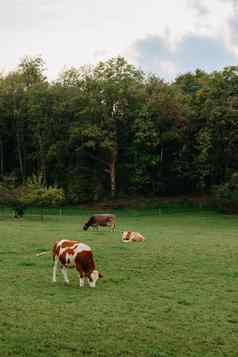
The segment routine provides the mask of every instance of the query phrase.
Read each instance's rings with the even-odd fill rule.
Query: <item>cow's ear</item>
[[[102,278],[103,276],[103,274],[99,272],[99,278]]]

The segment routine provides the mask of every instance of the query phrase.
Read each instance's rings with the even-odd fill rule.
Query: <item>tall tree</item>
[[[87,105],[80,115],[81,125],[73,129],[73,136],[78,135],[81,143],[81,149],[85,150],[90,158],[94,158],[101,166],[104,172],[110,175],[110,187],[111,197],[115,197],[117,190],[117,166],[119,158],[121,136],[125,134],[132,112],[134,104],[142,78],[142,73],[129,64],[122,58],[119,57],[105,62],[100,62],[95,68],[91,77],[86,78],[85,93],[87,93]]]

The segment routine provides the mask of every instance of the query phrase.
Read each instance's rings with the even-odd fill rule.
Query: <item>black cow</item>
[[[14,208],[14,218],[21,218],[23,217],[25,208],[24,205],[23,205],[19,203],[20,204],[17,204]]]

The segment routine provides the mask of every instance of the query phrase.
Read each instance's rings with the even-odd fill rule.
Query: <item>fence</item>
[[[42,219],[45,217],[57,217],[59,218],[65,216],[87,216],[91,215],[95,213],[113,213],[117,215],[124,216],[130,216],[135,217],[157,215],[170,214],[177,213],[200,212],[210,211],[212,210],[208,207],[200,204],[195,206],[196,205],[176,204],[163,204],[158,207],[152,208],[134,209],[136,208],[117,208],[104,210],[102,209],[93,209],[77,207],[46,207],[42,208],[36,207],[27,207],[24,213],[24,217],[41,217]],[[13,208],[4,206],[0,206],[0,217],[14,217],[14,212]]]

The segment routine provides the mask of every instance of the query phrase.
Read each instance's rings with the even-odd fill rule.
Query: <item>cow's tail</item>
[[[35,255],[38,256],[46,255],[52,252],[50,251],[46,251],[38,253]]]

